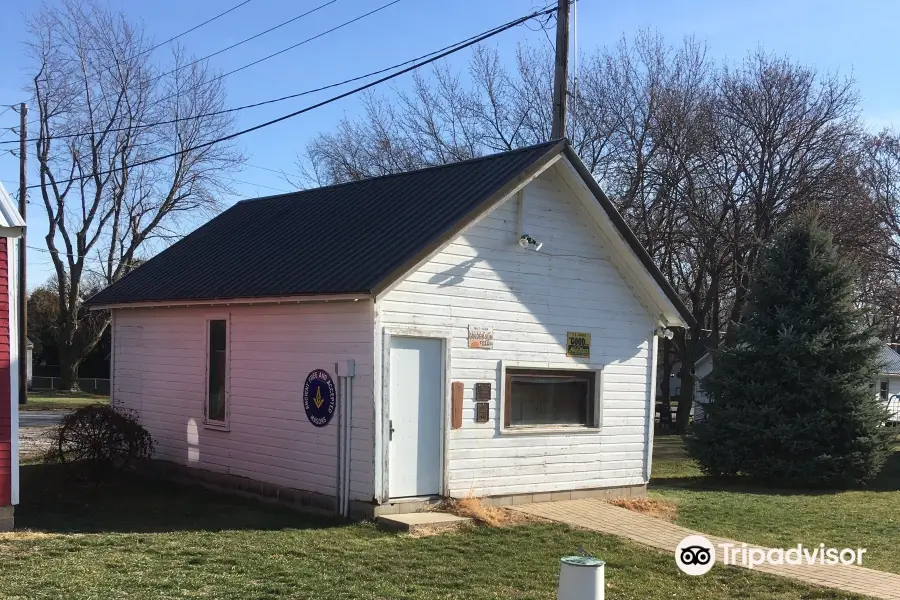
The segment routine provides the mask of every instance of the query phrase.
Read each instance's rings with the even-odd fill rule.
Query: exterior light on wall
[[[656,330],[656,334],[659,336],[669,340],[673,339],[674,335],[673,331],[671,329],[664,327],[658,327]]]
[[[519,245],[524,249],[532,248],[536,251],[540,251],[542,244],[527,234],[523,234],[519,240]]]

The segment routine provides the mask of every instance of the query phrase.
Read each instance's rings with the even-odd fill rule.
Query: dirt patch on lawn
[[[649,516],[670,522],[675,521],[677,511],[674,503],[664,500],[644,498],[621,498],[608,501],[610,504]]]
[[[20,460],[34,460],[45,456],[51,448],[56,427],[51,425],[50,427],[25,427],[19,429],[19,448]]]
[[[505,527],[545,521],[543,519],[521,512],[509,510],[503,507],[491,506],[484,503],[477,497],[471,496],[459,499],[448,499],[437,505],[436,510],[450,513],[458,516],[470,518],[478,524],[494,527]]]

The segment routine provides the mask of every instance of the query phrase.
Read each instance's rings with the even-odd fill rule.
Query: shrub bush
[[[810,221],[794,224],[768,248],[752,283],[744,322],[737,327],[737,342],[715,353],[713,372],[701,383],[711,401],[704,406],[707,421],[695,424],[693,437],[688,439],[688,448],[706,473],[723,476],[744,476],[781,486],[835,487],[861,483],[875,478],[887,458],[889,439],[885,426],[886,408],[877,401],[873,384],[879,371],[880,346],[856,305],[853,271],[838,255],[829,234]]]
[[[136,413],[130,410],[98,404],[83,407],[66,416],[56,430],[54,436],[54,443],[49,455],[50,460],[68,464],[80,463],[92,467],[95,475],[99,477],[130,467],[139,459],[149,458],[153,451],[153,440],[148,431],[139,424]]]

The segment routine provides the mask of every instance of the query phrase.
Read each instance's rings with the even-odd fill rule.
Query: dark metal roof
[[[447,165],[281,195],[239,202],[87,301],[90,305],[185,300],[203,300],[355,293],[367,293],[429,245],[446,234],[508,184],[560,152],[564,143],[558,140],[522,149]]]
[[[156,302],[259,298],[312,295],[377,293],[415,264],[418,259],[454,236],[482,210],[509,194],[515,187],[563,151],[590,188],[618,230],[688,325],[694,323],[694,318],[567,142],[556,140],[534,146],[457,163],[315,189],[240,202],[87,301],[90,306]]]

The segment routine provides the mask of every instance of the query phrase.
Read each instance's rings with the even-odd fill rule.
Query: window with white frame
[[[884,380],[880,380],[879,397],[882,401],[887,402],[888,400],[888,381]]]
[[[594,427],[596,423],[595,411],[596,372],[587,370],[563,370],[541,369],[507,368],[505,372],[505,426],[511,428],[522,427],[573,426]]]
[[[228,319],[208,319],[207,324],[207,377],[205,415],[207,423],[222,425],[226,423],[227,414],[228,346]]]

